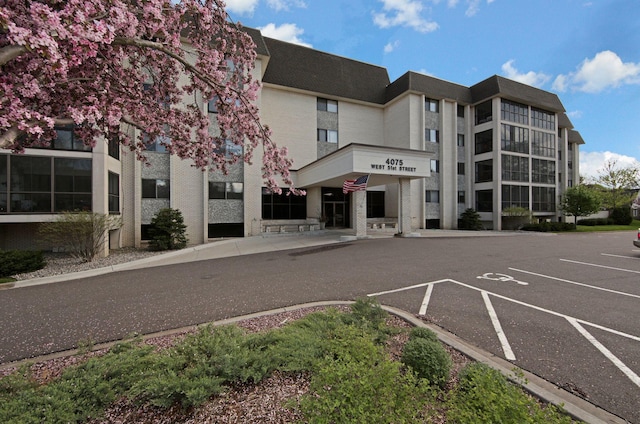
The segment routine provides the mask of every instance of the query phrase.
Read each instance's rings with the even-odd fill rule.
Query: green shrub
[[[170,250],[181,249],[186,247],[188,240],[186,236],[186,227],[182,214],[178,209],[166,208],[160,210],[152,219],[149,232],[151,237],[150,246],[151,250]]]
[[[424,381],[420,381],[412,372],[403,371],[400,364],[387,359],[381,347],[375,344],[370,338],[359,336],[355,327],[341,327],[338,339],[345,343],[339,351],[343,354],[336,358],[332,356],[325,358],[311,380],[310,392],[302,397],[299,406],[305,417],[305,422],[314,423],[415,423],[428,422],[426,404],[435,397]],[[345,355],[346,350],[351,353]]]
[[[536,224],[529,224],[522,227],[521,230],[525,231],[548,232],[558,232],[571,231],[575,230],[575,226],[573,223],[561,222],[543,222]]]
[[[26,251],[12,250],[4,251],[0,250],[0,278],[12,276],[17,274],[35,271],[43,268],[46,264],[42,252],[38,251]]]
[[[434,342],[440,342],[435,332],[427,328],[423,327],[413,327],[411,330],[409,335],[410,339],[418,338],[428,340]]]
[[[462,230],[474,230],[478,231],[483,229],[479,214],[476,210],[472,208],[468,208],[462,213],[458,222],[458,228]]]
[[[421,378],[425,379],[432,384],[443,387],[448,380],[452,362],[449,354],[440,343],[424,338],[412,338],[405,344],[402,355],[401,361],[410,368]]]
[[[586,226],[595,226],[614,225],[614,223],[613,219],[609,218],[589,218],[585,219],[581,219],[577,221],[577,225]]]
[[[499,372],[482,363],[471,363],[461,370],[459,374],[459,385],[457,389],[452,395],[447,415],[448,420],[459,424],[492,423],[514,424],[541,423],[572,423],[571,418],[563,414],[554,406],[541,407],[537,401],[525,393],[518,387],[512,384]]]
[[[610,216],[613,221],[614,225],[630,225],[633,220],[633,218],[631,214],[631,210],[629,206],[625,206],[621,207],[617,207],[613,209]]]

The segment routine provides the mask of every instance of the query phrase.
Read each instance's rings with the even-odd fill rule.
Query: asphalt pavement
[[[107,267],[69,274],[16,282],[11,290],[25,287],[63,282],[113,273],[119,271],[137,270],[170,265],[278,251],[334,245],[357,241],[350,230],[329,230],[318,232],[299,234],[278,234],[232,239],[215,240],[208,243],[139,260]],[[522,371],[528,383],[526,389],[545,401],[560,405],[576,418],[589,423],[625,423],[626,421],[530,373]],[[436,326],[426,324],[412,313],[392,307],[384,308],[416,325],[427,326],[436,332],[441,340],[475,360],[487,363],[516,381],[514,364],[483,350]],[[466,237],[506,237],[520,235],[520,233],[483,231],[479,232],[436,230],[421,230],[419,237],[439,238]],[[388,229],[369,232],[368,238],[395,238],[394,231]],[[272,309],[260,313],[267,314],[308,306],[307,303],[280,309]],[[240,320],[246,317],[238,316],[226,321]],[[314,302],[314,305],[335,303],[336,302]],[[39,360],[31,357],[30,361]],[[10,364],[0,365],[4,367]]]

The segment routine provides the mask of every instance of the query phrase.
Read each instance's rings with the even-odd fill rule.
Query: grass
[[[279,329],[250,334],[236,326],[206,327],[164,350],[157,350],[136,340],[116,345],[107,353],[66,369],[61,376],[45,384],[38,383],[32,376],[28,365],[0,380],[0,422],[38,423],[43,422],[62,422],[77,423],[103,415],[107,407],[123,398],[134,404],[181,410],[196,408],[237,383],[254,384],[277,371],[297,375],[302,373],[310,376],[310,389],[299,400],[291,399],[284,401],[287,408],[299,412],[307,423],[385,423],[389,422],[416,423],[429,422],[432,418],[446,416],[451,423],[476,423],[479,416],[500,423],[572,423],[571,419],[554,406],[544,405],[492,369],[471,364],[461,372],[459,383],[442,386],[439,380],[429,375],[418,375],[411,367],[390,357],[387,340],[405,331],[410,341],[419,337],[430,343],[438,343],[430,334],[387,326],[385,313],[374,300],[359,300],[348,313],[334,310],[310,314]]]
[[[637,231],[640,227],[640,220],[633,220],[630,225],[612,225],[590,226],[586,226],[578,225],[576,229],[577,232],[591,232],[614,231]]]
[[[9,277],[1,277],[0,280],[0,284],[9,283],[11,283],[17,281],[15,278]]]

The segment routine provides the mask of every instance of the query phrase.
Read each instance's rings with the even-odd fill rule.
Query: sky
[[[580,174],[588,178],[596,177],[606,160],[616,160],[619,167],[637,165],[640,157],[640,2],[635,0],[314,0],[225,0],[231,20],[262,30],[263,35],[387,68],[391,82],[410,70],[466,86],[471,86],[494,75],[499,75],[555,93],[559,96],[575,129],[580,132],[586,144],[580,147]]]

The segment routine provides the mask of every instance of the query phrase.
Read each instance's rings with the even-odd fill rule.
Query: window
[[[367,206],[367,218],[380,218],[385,217],[385,192],[381,191],[366,191],[367,198],[366,202]]]
[[[167,146],[171,144],[171,139],[168,135],[169,133],[169,129],[166,125],[162,134],[158,134],[152,141],[150,137],[147,133],[143,133],[143,143],[145,144],[146,150],[159,153],[167,153]]]
[[[305,219],[307,215],[306,196],[299,196],[288,194],[288,190],[284,189],[281,194],[273,193],[264,186],[262,189],[262,219]]]
[[[74,126],[63,126],[57,127],[55,129],[57,135],[56,139],[52,140],[51,146],[53,149],[62,150],[85,151],[90,151],[92,150],[90,146],[86,146],[82,140],[75,134],[74,130]]]
[[[529,182],[529,158],[525,157],[510,155],[502,155],[502,179],[506,181],[512,181]]]
[[[476,210],[479,212],[493,212],[493,190],[477,190],[476,193]]]
[[[532,187],[532,210],[535,212],[555,212],[555,188],[551,187]]]
[[[438,113],[439,111],[439,101],[434,99],[426,98],[425,99],[425,111],[433,112]]]
[[[108,176],[108,205],[109,213],[114,214],[120,213],[119,183],[119,175],[109,171]]]
[[[465,163],[463,162],[458,162],[457,165],[457,174],[460,175],[465,175]]]
[[[243,150],[243,146],[237,145],[230,140],[226,139],[223,143],[225,143],[215,149],[215,153],[222,155],[226,158],[229,158],[242,155]],[[222,143],[222,141],[219,142]]]
[[[320,111],[324,111],[328,112],[337,113],[338,111],[338,102],[334,100],[330,100],[322,98],[318,98],[317,101],[317,110]]]
[[[218,113],[218,109],[217,105],[219,98],[216,94],[213,99],[209,100],[207,104],[208,112],[209,113],[213,114],[217,114]]]
[[[430,169],[432,173],[440,173],[439,160],[431,159],[430,162]]]
[[[116,159],[120,159],[120,143],[119,138],[117,132],[116,134],[112,134],[108,139],[108,155]]]
[[[58,212],[79,210],[86,211],[91,210],[92,175],[91,168],[92,164],[90,159],[75,159],[55,158],[54,163],[54,195],[55,199],[54,206],[54,211]]]
[[[52,173],[51,158],[45,157],[10,156],[10,181],[9,185],[10,193],[10,207],[9,212],[52,212]]]
[[[225,199],[227,200],[234,199],[243,200],[243,183],[233,182],[217,182],[209,181],[209,199]]]
[[[457,134],[457,146],[460,147],[464,147],[465,143],[465,139],[464,134]]]
[[[502,185],[502,210],[512,207],[520,207],[524,208],[529,209],[529,186]]]
[[[170,199],[170,180],[166,179],[142,179],[142,198],[161,199]]]
[[[555,125],[555,113],[550,112],[532,107],[532,125],[539,128],[554,131],[556,130]]]
[[[427,203],[440,203],[439,195],[439,191],[437,190],[428,190],[425,192],[426,202]]]
[[[501,119],[504,120],[522,124],[528,125],[528,106],[523,104],[502,99],[501,104]]]
[[[466,192],[464,191],[458,191],[457,194],[458,204],[465,204],[466,202]]]
[[[489,100],[480,104],[475,107],[475,124],[477,125],[488,122],[492,121],[492,102],[493,101]]]
[[[482,132],[475,134],[475,154],[477,155],[482,153],[491,152],[492,150],[493,139],[492,130],[487,130]]]
[[[8,155],[0,155],[0,213],[4,213],[8,212],[8,181],[9,181],[7,173],[8,173]]]
[[[533,155],[549,157],[555,157],[556,147],[556,143],[555,134],[532,130],[532,153]]]
[[[529,153],[529,129],[506,124],[501,124],[501,150],[521,153]]]
[[[332,143],[338,143],[338,133],[336,130],[318,129],[317,132],[317,141],[327,142]]]
[[[492,160],[486,160],[484,161],[480,161],[475,164],[475,183],[489,182],[493,180],[493,167]]]
[[[555,169],[555,161],[550,161],[539,159],[532,159],[532,182],[542,183],[547,184],[555,184],[556,180]]]
[[[464,118],[465,114],[465,106],[461,105],[457,105],[457,117]]]
[[[425,140],[430,142],[437,143],[439,142],[439,132],[438,130],[430,129],[425,129]]]

